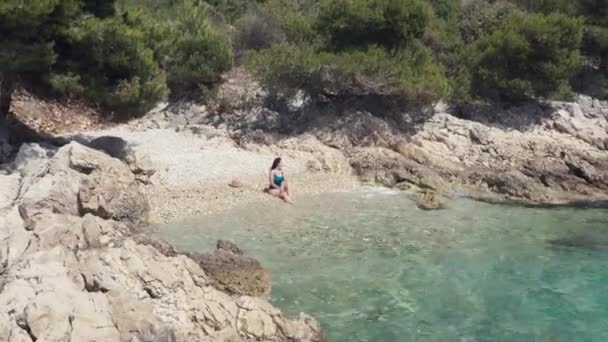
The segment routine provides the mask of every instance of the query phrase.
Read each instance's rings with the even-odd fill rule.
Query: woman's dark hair
[[[280,163],[281,162],[281,158],[279,157],[275,159],[272,164],[271,169],[272,170],[276,169]]]

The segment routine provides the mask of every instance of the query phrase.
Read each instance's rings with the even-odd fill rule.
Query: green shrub
[[[256,10],[250,12],[235,22],[236,32],[234,40],[235,50],[239,55],[244,53],[245,50],[258,50],[269,47],[284,40],[285,36],[281,29],[281,24],[279,19],[268,12]]]
[[[433,10],[437,17],[443,20],[449,21],[452,18],[461,16],[462,12],[462,2],[459,0],[430,0]]]
[[[3,0],[0,5],[0,118],[9,112],[11,104],[11,96],[15,88],[23,84],[26,79],[35,84],[44,79],[47,75],[48,71],[58,58],[54,40],[59,31],[66,27],[80,12],[80,2],[75,0],[68,0],[62,1],[50,0],[28,1],[25,5],[23,0]]]
[[[229,21],[227,22],[233,22],[242,16],[249,10],[255,7],[258,1],[254,0],[206,0],[211,5]]]
[[[580,0],[510,0],[521,8],[529,12],[537,13],[550,14],[556,12],[566,14],[574,14],[577,12]]]
[[[128,25],[142,30],[144,43],[153,51],[154,58],[166,75],[168,85],[172,95],[176,97],[185,95],[199,97],[204,94],[221,79],[221,74],[232,67],[232,50],[228,34],[216,31],[210,24],[210,15],[208,6],[193,0],[184,0],[172,6],[162,5],[158,11],[135,8],[123,14]]]
[[[375,45],[381,46],[391,49],[408,46],[414,39],[421,37],[430,19],[432,11],[426,2],[421,0],[329,0],[324,3],[316,25],[318,31],[326,37],[328,48],[339,50],[347,48]]]
[[[314,51],[310,46],[299,46],[283,44],[253,55],[249,63],[257,73],[263,84],[277,92],[290,93],[301,90],[312,96],[321,95],[343,97],[374,95],[390,96],[423,103],[427,103],[447,95],[449,89],[442,68],[434,62],[428,50],[421,47],[403,50],[394,55],[381,48],[371,47],[366,50],[355,50],[338,53]]]
[[[153,52],[145,45],[143,32],[124,23],[121,17],[114,17],[103,19],[92,17],[84,17],[66,30],[65,41],[66,46],[62,50],[63,58],[55,68],[59,70],[66,70],[76,73],[79,77],[84,88],[84,95],[94,102],[104,107],[115,111],[122,116],[142,113],[152,108],[154,104],[166,96],[167,90],[157,63],[153,57]]]
[[[585,32],[583,42],[583,47],[582,51],[587,55],[598,58],[598,63],[600,70],[604,75],[608,77],[608,27],[590,25],[585,27]]]
[[[485,0],[474,0],[464,7],[463,18],[460,27],[462,38],[466,43],[474,42],[483,36],[491,34],[495,31],[500,28],[515,14],[520,12],[516,6],[506,1],[498,1],[491,3]]]
[[[304,43],[317,45],[319,39],[319,35],[315,30],[313,26],[315,19],[314,15],[317,11],[319,6],[319,0],[266,0],[261,7],[261,10],[269,13],[279,20],[281,30],[285,36],[286,41],[290,43],[297,44]]]
[[[446,20],[436,18],[432,18],[421,40],[433,53],[435,57],[441,64],[445,66],[449,75],[457,70],[461,63],[460,56],[464,44],[461,38],[458,26],[458,21],[460,17],[457,15]]]
[[[176,16],[171,25],[169,51],[164,67],[166,71],[168,83],[171,91],[176,93],[191,92],[198,92],[202,89],[211,87],[221,80],[221,74],[231,68],[233,60],[232,51],[229,40],[214,31],[208,23],[206,10],[192,1],[186,1],[176,9]]]
[[[136,76],[130,79],[125,79],[120,81],[111,93],[106,93],[100,97],[102,100],[101,105],[105,107],[114,109],[117,115],[115,118],[120,119],[128,118],[134,114],[145,112],[151,109],[156,103],[160,99],[166,94],[166,83],[163,75],[159,74],[151,79],[143,80]]]
[[[84,0],[83,6],[84,10],[100,18],[112,17],[116,13],[115,2],[114,0],[106,0],[102,1],[96,0]]]
[[[568,81],[575,71],[579,62],[579,51],[582,34],[582,21],[559,14],[547,16],[536,14],[534,15],[514,15],[503,27],[492,34],[481,39],[470,49],[468,57],[473,90],[477,95],[490,98],[516,100],[539,96],[548,97],[565,95],[569,93]]]
[[[81,83],[80,76],[69,72],[65,74],[61,74],[51,73],[46,80],[51,87],[51,91],[60,96],[78,96],[83,94],[85,89]]]
[[[608,2],[604,0],[579,0],[580,14],[585,15],[586,23],[583,48],[584,54],[597,58],[600,70],[608,79]],[[608,92],[608,87],[604,89]]]

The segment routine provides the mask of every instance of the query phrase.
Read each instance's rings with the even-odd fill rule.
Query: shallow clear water
[[[453,200],[446,211],[421,212],[406,195],[376,191],[362,191],[316,197],[300,197],[295,208],[276,202],[238,208],[222,215],[182,224],[160,227],[159,234],[181,248],[193,250],[212,250],[216,239],[231,239],[262,262],[273,274],[273,303],[290,314],[308,312],[321,320],[330,341],[569,341],[608,341],[608,209],[536,209],[490,205],[463,199]],[[574,247],[564,247],[548,243],[552,239],[581,242]]]

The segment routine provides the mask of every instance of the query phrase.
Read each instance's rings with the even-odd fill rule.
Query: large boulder
[[[104,154],[78,144],[72,143],[70,158],[70,167],[82,173],[78,195],[80,207],[83,213],[90,213],[103,218],[125,221],[134,224],[146,222],[149,208],[147,200],[141,190],[138,182],[130,169],[117,159],[111,158]]]
[[[72,142],[58,150],[48,161],[41,163],[30,161],[21,163],[24,176],[18,200],[24,219],[46,212],[76,216],[88,213],[107,219],[124,220],[132,224],[138,224],[147,220],[148,203],[140,189],[139,185],[130,169],[119,160],[111,157],[106,154],[84,146],[76,142]]]
[[[257,297],[269,298],[271,290],[270,273],[265,269],[261,265],[256,259],[245,256],[242,250],[233,243],[226,241],[220,240],[214,253],[195,253],[189,254],[213,280],[215,286],[232,294],[245,295]]]

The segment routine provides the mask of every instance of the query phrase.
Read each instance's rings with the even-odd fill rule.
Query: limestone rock
[[[90,141],[85,145],[97,150],[103,151],[112,157],[120,160],[128,164],[133,173],[145,177],[150,177],[156,172],[156,168],[147,156],[137,154],[130,144],[125,140],[119,137],[113,136],[101,136]]]
[[[168,257],[173,257],[178,255],[179,253],[172,245],[165,241],[161,239],[144,233],[141,233],[133,236],[134,241],[135,241],[139,244],[144,245],[148,245],[153,247],[162,254]]]
[[[71,146],[70,162],[71,167],[83,173],[78,191],[79,207],[85,213],[90,213],[100,217],[108,219],[123,220],[134,224],[138,224],[146,221],[148,208],[147,200],[141,191],[139,185],[130,169],[118,160],[73,142]]]
[[[0,212],[10,208],[17,197],[19,193],[21,184],[21,177],[18,173],[14,173],[9,175],[0,175],[0,189],[2,189],[0,192]]]
[[[24,178],[21,193],[18,200],[23,210],[30,217],[45,211],[76,216],[82,212],[95,214],[100,217],[120,220],[124,219],[132,223],[138,223],[145,219],[147,210],[147,200],[140,191],[139,186],[129,168],[121,162],[102,153],[73,142],[61,148],[51,159],[39,166],[39,171],[30,173]]]
[[[406,159],[403,155],[387,149],[377,148],[360,148],[352,150],[350,160],[352,166],[359,176],[366,180],[373,181],[382,185],[392,187],[399,183],[407,182],[423,189],[429,189],[439,191],[445,191],[448,186],[441,176],[431,169],[414,161]]]
[[[207,274],[215,280],[217,288],[224,289],[234,294],[254,296],[266,298],[270,296],[271,287],[270,282],[270,275],[268,271],[262,267],[258,261],[250,257],[244,256],[242,251],[235,245],[229,242],[220,240],[218,242],[216,251],[212,254],[208,253],[194,253],[189,256],[196,261]]]
[[[40,166],[48,161],[48,158],[54,154],[54,149],[44,148],[36,143],[26,143],[21,145],[17,154],[12,164],[15,169],[25,176],[35,173],[40,167]]]
[[[243,187],[243,183],[239,180],[238,179],[234,179],[229,183],[229,187],[230,186],[234,188],[241,188]]]
[[[315,319],[305,316],[293,321],[265,301],[229,295],[212,286],[218,282],[190,258],[179,253],[168,243],[146,235],[134,224],[145,220],[147,207],[131,169],[121,161],[106,154],[73,142],[51,153],[33,154],[19,162],[19,173],[0,176],[8,191],[0,217],[0,341],[128,341],[153,342],[266,340],[271,341],[323,341],[319,326]],[[213,256],[215,274],[230,282],[233,289],[256,293],[270,293],[269,274],[253,259],[246,257],[236,245],[224,241],[218,244],[218,250]]]
[[[469,131],[469,135],[472,142],[476,144],[487,145],[491,142],[489,133],[485,130],[478,127],[474,127]]]
[[[444,197],[434,192],[430,191],[420,192],[416,197],[416,204],[418,208],[425,210],[430,210],[445,209],[447,206],[447,199]]]
[[[119,159],[125,163],[129,163],[133,161],[133,156],[134,152],[127,142],[123,139],[119,137],[111,136],[103,136],[96,138],[86,144],[88,147],[105,152],[112,157]]]

